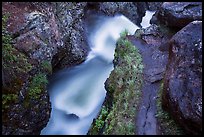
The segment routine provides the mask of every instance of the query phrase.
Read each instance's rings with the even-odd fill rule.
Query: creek
[[[123,15],[117,15],[113,17],[101,16],[94,15],[89,17],[87,27],[87,40],[91,50],[90,51],[85,61],[81,64],[77,66],[62,70],[53,76],[55,80],[50,85],[48,89],[52,108],[50,118],[48,123],[46,127],[41,131],[41,135],[86,135],[92,123],[94,118],[96,118],[100,110],[106,95],[106,91],[103,85],[113,69],[113,62],[116,43],[117,39],[120,37],[120,33],[126,29],[129,33],[129,34],[133,35],[138,27]]]

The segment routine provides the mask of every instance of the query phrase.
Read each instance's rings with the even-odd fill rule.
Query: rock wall
[[[49,97],[46,88],[48,81],[47,76],[60,69],[78,64],[85,60],[85,58],[88,53],[89,48],[84,38],[83,33],[82,17],[83,15],[83,3],[58,3],[51,3],[47,2],[43,3],[37,2],[30,3],[22,2],[5,2],[3,5],[3,19],[5,20],[4,31],[1,33],[4,35],[3,48],[3,68],[2,72],[3,84],[3,97],[2,97],[4,105],[3,114],[3,134],[40,134],[40,132],[46,125],[49,119],[51,109],[50,106]],[[63,11],[59,11],[60,7],[65,7],[60,9]],[[72,19],[69,19],[71,15]]]
[[[189,23],[195,20],[202,20],[202,2],[164,2],[154,16],[151,21],[153,23],[160,24],[160,23],[170,27],[180,29],[184,27]]]
[[[2,76],[3,94],[2,98],[3,108],[3,129],[2,134],[19,134],[17,135],[26,134],[40,134],[40,132],[49,120],[50,112],[51,111],[48,93],[46,89],[46,86],[48,82],[48,77],[53,73],[61,69],[79,64],[84,61],[89,51],[89,48],[86,39],[87,38],[85,30],[84,22],[87,15],[88,11],[95,11],[92,9],[97,9],[98,11],[107,15],[124,14],[134,21],[138,23],[142,16],[137,13],[137,7],[132,2],[114,3],[94,3],[94,5],[99,5],[99,9],[86,2],[62,2],[58,3],[52,2],[4,2],[2,5],[2,11],[3,15],[2,20],[4,20],[4,27],[2,33],[3,37],[3,63]],[[129,12],[133,10],[134,12]]]
[[[201,33],[202,27],[202,21],[193,21],[174,35],[169,43],[169,59],[165,75],[164,82],[164,90],[162,98],[162,104],[164,109],[170,112],[174,119],[185,129],[188,134],[201,134],[202,130],[202,31]]]

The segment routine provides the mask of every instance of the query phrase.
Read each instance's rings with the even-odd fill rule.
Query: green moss
[[[162,108],[162,96],[163,86],[163,82],[161,82],[160,90],[159,90],[157,102],[157,112],[156,116],[159,122],[161,128],[162,134],[163,135],[184,135],[184,132],[175,122],[168,112],[164,111]]]
[[[7,109],[9,108],[9,104],[12,102],[13,103],[17,101],[18,97],[16,94],[2,94],[2,110],[3,112]]]
[[[2,96],[2,105],[3,103],[2,111],[6,111],[11,105],[17,102],[19,92],[22,87],[23,81],[24,80],[23,77],[32,69],[32,65],[29,62],[27,56],[17,50],[13,45],[13,40],[11,36],[8,32],[6,26],[7,28],[7,21],[9,17],[9,14],[3,14],[2,19],[2,86],[3,84],[2,91],[3,95]]]
[[[109,94],[112,94],[113,98],[112,99],[112,106],[109,110],[108,108],[108,113],[104,121],[101,121],[104,119],[100,119],[102,113],[101,111],[98,118],[96,121],[99,119],[99,124],[98,128],[95,123],[94,125],[96,125],[92,127],[90,135],[91,134],[100,134],[96,132],[92,132],[95,127],[98,131],[102,130],[101,134],[110,135],[108,134],[130,135],[134,135],[136,130],[135,129],[135,120],[137,109],[137,105],[139,104],[139,100],[141,93],[142,78],[142,74],[143,68],[141,55],[138,53],[138,49],[129,41],[128,41],[126,37],[122,36],[117,42],[117,44],[114,57],[115,67],[113,71],[112,71],[108,80],[108,84],[107,88]],[[105,105],[105,106],[107,110],[107,106]]]
[[[28,90],[28,92],[29,98],[34,99],[38,99],[40,96],[43,90],[45,90],[46,84],[47,86],[48,81],[46,77],[46,74],[40,73],[35,75],[30,83]]]
[[[101,130],[104,126],[106,117],[107,117],[108,113],[108,108],[106,106],[102,106],[102,108],[98,117],[95,121],[93,126],[92,127],[91,133],[90,131],[89,134],[91,135],[96,135],[100,134]]]
[[[120,33],[120,38],[122,38],[122,39],[126,37],[128,34],[128,30],[126,28],[124,31]]]
[[[12,44],[12,40],[11,35],[9,35],[6,31],[6,22],[8,18],[8,16],[4,15],[2,17],[2,52],[2,66],[4,73],[6,73],[14,79],[20,76],[19,75],[19,74],[24,73],[26,73],[32,69],[32,65],[29,63],[28,59],[24,54],[20,52],[16,49],[15,48]]]

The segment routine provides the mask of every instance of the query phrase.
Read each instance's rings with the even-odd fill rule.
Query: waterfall
[[[97,16],[92,18],[89,25],[88,42],[91,49],[90,53],[87,57],[86,61],[79,65],[66,70],[61,71],[54,76],[62,79],[52,84],[51,88],[49,88],[49,92],[52,110],[51,111],[51,116],[47,125],[41,132],[42,135],[48,135],[52,134],[59,135],[78,135],[80,134],[85,135],[88,131],[94,118],[96,118],[100,110],[106,95],[106,91],[104,87],[104,83],[109,76],[111,71],[113,70],[113,65],[114,53],[117,39],[120,37],[120,33],[126,29],[132,36],[139,27],[137,26],[124,16],[122,15],[116,15],[118,16],[111,17]]]

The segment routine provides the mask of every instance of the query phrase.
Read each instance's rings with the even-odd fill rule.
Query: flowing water
[[[50,86],[49,91],[50,98],[52,110],[51,111],[51,116],[47,125],[41,132],[42,135],[73,135],[71,134],[79,135],[79,134],[83,135],[87,134],[93,120],[99,112],[106,95],[106,91],[104,87],[104,83],[109,76],[111,71],[113,70],[113,63],[115,47],[117,39],[120,37],[120,33],[126,29],[130,33],[128,34],[133,34],[139,27],[137,26],[124,16],[122,15],[118,15],[114,17],[94,16],[90,17],[90,20],[87,25],[88,33],[88,42],[91,49],[90,53],[87,57],[86,61],[79,65],[59,72],[54,77],[59,79]]]

